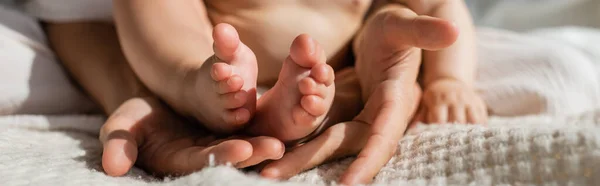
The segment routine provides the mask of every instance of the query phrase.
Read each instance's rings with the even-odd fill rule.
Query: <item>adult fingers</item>
[[[350,166],[343,175],[340,180],[342,184],[353,185],[363,183],[368,183],[372,181],[372,179],[389,160],[395,152],[397,147],[397,143],[399,139],[403,134],[406,129],[408,120],[408,114],[401,116],[398,115],[402,115],[394,112],[404,109],[408,109],[406,107],[398,109],[398,104],[384,105],[378,109],[373,110],[368,102],[364,111],[372,110],[377,113],[374,119],[365,123],[372,123],[370,130],[368,139],[364,147],[358,155],[355,161]]]
[[[453,44],[457,40],[459,32],[458,28],[452,23],[442,19],[426,16],[420,16],[406,6],[398,4],[389,5],[379,11],[375,16],[383,16],[383,18],[376,18],[384,21],[382,22],[385,35],[391,45],[401,48],[408,46],[411,47],[416,47],[428,50],[437,50],[445,48]]]
[[[130,131],[126,130],[113,130],[107,132],[103,145],[102,166],[106,174],[113,176],[121,176],[127,173],[136,161],[138,152],[137,150],[138,146],[134,136]],[[116,121],[109,121],[106,125],[115,125]]]
[[[424,104],[422,104],[422,100],[421,102],[423,92],[419,84],[415,84],[413,94],[416,101],[414,103],[413,108],[418,108],[414,111],[416,111],[412,117],[412,119],[408,127],[409,129],[415,127],[417,123],[422,122],[420,123],[425,122],[426,116],[426,108]]]
[[[310,169],[330,160],[355,154],[363,147],[366,142],[368,135],[365,131],[368,131],[370,126],[359,122],[354,121],[352,122],[340,123],[331,127],[314,139],[305,144],[294,149],[284,155],[282,159],[273,162],[266,165],[261,172],[261,175],[268,178],[279,179],[287,179],[305,170]]]
[[[415,127],[418,123],[422,123],[426,122],[426,120],[427,112],[426,107],[421,106],[416,114],[413,118],[411,122],[408,127],[409,129]]]
[[[253,151],[252,156],[248,159],[237,164],[236,167],[243,168],[256,165],[264,161],[269,160],[276,160],[282,158],[285,152],[285,147],[283,143],[275,138],[262,136],[261,137],[257,137],[246,139],[253,147]]]
[[[121,176],[128,172],[137,160],[138,146],[143,140],[142,136],[136,133],[136,128],[142,119],[149,115],[152,111],[151,107],[147,102],[142,99],[133,99],[126,102],[111,115],[101,129],[99,138],[103,145],[102,165],[105,172],[111,176]]]
[[[166,156],[161,156],[166,159],[155,161],[158,162],[163,162],[159,172],[167,173],[173,175],[181,175],[190,173],[201,169],[211,164],[216,165],[230,164],[234,165],[244,161],[251,157],[253,149],[251,144],[243,140],[227,140],[215,145],[206,147],[198,146],[188,146],[172,145],[173,147],[178,149],[164,150],[167,152],[173,152]]]

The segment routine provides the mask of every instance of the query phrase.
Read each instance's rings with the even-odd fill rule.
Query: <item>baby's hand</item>
[[[486,106],[478,93],[472,88],[460,81],[452,79],[441,79],[431,83],[426,87],[424,87],[424,92],[422,98],[420,109],[415,118],[415,122],[434,123],[453,123],[486,124],[488,116]]]

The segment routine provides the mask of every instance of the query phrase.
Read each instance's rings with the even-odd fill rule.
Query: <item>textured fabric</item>
[[[557,115],[570,115],[587,111],[600,107],[600,31],[594,29],[574,28],[552,29],[539,30],[526,34],[518,34],[510,32],[488,29],[480,29],[478,33],[478,53],[479,63],[477,86],[482,92],[492,114],[503,116],[512,116],[538,114]]]
[[[600,28],[600,1],[596,0],[465,0],[468,4],[475,21],[477,25],[507,29],[518,31],[527,31],[539,28],[567,26],[580,26]]]
[[[376,185],[600,185],[600,111],[593,108],[598,105],[598,59],[600,41],[594,41],[600,34],[597,30],[568,28],[555,30],[543,30],[524,35],[484,29],[478,32],[480,65],[478,85],[493,114],[512,117],[493,117],[488,126],[454,124],[425,126],[421,125],[410,131],[399,143],[399,150],[374,180]],[[348,158],[320,166],[296,176],[285,182],[277,182],[261,179],[251,173],[243,173],[230,167],[211,167],[185,177],[162,180],[149,176],[135,167],[126,177],[115,178],[104,175],[101,168],[101,155],[102,149],[97,137],[103,118],[98,116],[0,116],[0,184],[5,185],[224,185],[322,185],[334,182],[353,159]]]
[[[593,112],[588,114],[570,118],[533,117],[504,119],[500,118],[493,119],[488,127],[469,125],[440,125],[433,127],[421,127],[414,130],[400,141],[398,152],[382,170],[376,178],[375,184],[386,185],[556,185],[600,185],[600,145],[599,132],[600,112]],[[100,158],[102,148],[97,139],[97,131],[103,121],[101,117],[67,116],[46,117],[42,116],[0,116],[0,183],[7,186],[24,185],[197,185],[322,185],[334,182],[352,160],[351,158],[327,164],[303,173],[286,182],[280,183],[261,179],[251,174],[247,175],[230,167],[219,167],[207,168],[191,175],[175,179],[159,180],[149,176],[139,169],[133,169],[126,177],[112,178],[102,173]]]

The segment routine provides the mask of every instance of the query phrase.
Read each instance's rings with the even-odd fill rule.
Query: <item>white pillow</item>
[[[22,8],[30,15],[46,21],[59,22],[82,21],[112,21],[112,0],[29,0],[22,3]]]
[[[466,0],[477,25],[482,26],[500,28],[518,31],[528,31],[540,28],[546,28],[568,26],[574,26],[600,28],[600,0]]]
[[[95,106],[86,95],[81,92],[70,80],[67,74],[47,45],[45,36],[36,19],[25,15],[18,11],[0,5],[0,115],[23,114],[66,114],[85,113],[94,110]]]

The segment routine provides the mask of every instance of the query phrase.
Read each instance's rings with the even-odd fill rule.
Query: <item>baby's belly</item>
[[[362,21],[362,17],[368,7],[364,5],[356,5],[359,7],[334,7],[322,8],[319,4],[330,4],[335,1],[343,2],[351,0],[329,0],[325,1],[319,0],[309,3],[305,1],[247,1],[247,4],[233,3],[227,2],[231,0],[214,0],[213,4],[207,0],[209,16],[215,25],[222,22],[231,24],[238,30],[241,40],[253,50],[258,59],[259,71],[258,83],[265,85],[271,84],[276,81],[284,59],[289,55],[289,49],[292,42],[297,36],[304,33],[308,34],[322,46],[328,58],[328,62],[335,70],[342,67],[349,62],[344,60],[350,49],[350,44]],[[215,3],[223,3],[233,7],[221,7]]]

